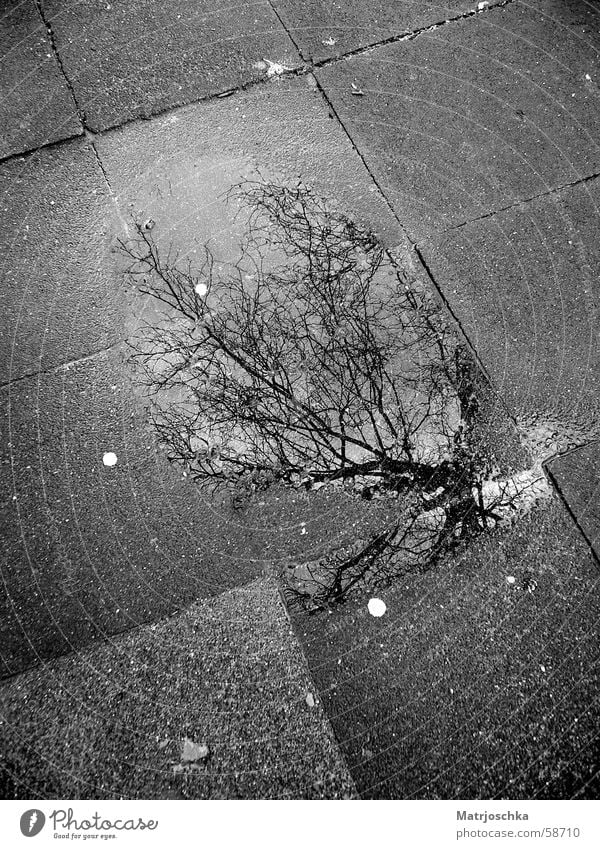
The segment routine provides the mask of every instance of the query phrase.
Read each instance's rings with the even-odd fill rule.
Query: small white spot
[[[508,584],[514,584],[516,580],[514,576],[507,576],[506,580]]]
[[[586,73],[585,75],[585,79],[589,81],[591,81],[591,77],[589,73]]]
[[[263,61],[266,63],[267,69],[266,74],[268,78],[281,76],[285,71],[289,71],[291,69],[281,64],[270,60],[265,58]]]
[[[546,672],[546,667],[544,665],[540,665],[540,668],[542,672]]]
[[[480,11],[484,9],[485,7],[489,5],[489,0],[483,0],[483,2],[479,2],[477,8]]]
[[[371,598],[368,603],[368,609],[370,614],[375,617],[382,617],[386,612],[387,608],[385,603],[381,599],[377,598]]]
[[[315,706],[315,699],[312,693],[308,692],[305,700],[307,705],[311,708]]]
[[[330,37],[322,41],[322,44],[327,46],[331,46],[335,45],[336,41],[333,37]]]
[[[105,452],[102,459],[104,465],[110,467],[117,465],[117,455],[113,452]]]
[[[196,283],[195,290],[196,293],[199,297],[204,298],[208,292],[208,288],[206,284],[202,282]]]

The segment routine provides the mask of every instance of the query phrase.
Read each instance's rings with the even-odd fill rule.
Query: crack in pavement
[[[589,549],[593,560],[600,568],[600,556],[597,552],[594,544],[587,534],[565,496],[556,477],[553,473],[548,464],[557,457],[553,457],[548,461],[543,464],[544,471],[548,477],[558,496],[561,502]],[[585,447],[585,445],[581,445],[567,453],[573,453]]]
[[[117,348],[127,342],[127,337],[116,341],[107,346],[80,357],[55,365],[23,374],[0,383],[0,391],[9,388],[15,384],[25,380],[47,375],[54,374],[61,371],[67,371],[72,367],[93,359]]]
[[[380,48],[391,44],[414,40],[423,35],[437,30],[449,24],[456,23],[485,13],[494,9],[500,9],[512,4],[516,0],[500,0],[500,2],[479,4],[477,8],[449,18],[409,31],[404,32],[370,44],[358,47],[339,56],[317,61],[313,64],[314,68],[328,67],[339,62],[358,56],[369,53]],[[292,38],[291,34],[286,30],[288,36]]]
[[[539,199],[552,196],[568,189],[576,187],[599,178],[600,172],[595,173],[577,179],[562,185],[534,195],[524,199],[520,199],[501,207],[492,210],[470,219],[466,219],[459,223],[438,231],[438,235],[449,233],[468,225],[474,223],[490,218],[502,213],[528,204]]]
[[[65,70],[60,53],[56,44],[55,36],[52,27],[47,18],[43,9],[42,0],[35,0],[35,4],[43,24],[47,32],[53,54],[71,97],[77,113],[78,118],[83,130],[86,130],[85,115],[78,102],[74,88]]]
[[[94,132],[87,126],[85,113],[78,103],[74,88],[64,68],[51,26],[46,19],[41,0],[34,0],[44,26],[48,33],[54,55],[73,100],[82,129],[82,134],[89,133],[94,137],[134,124],[150,121],[156,118],[166,116],[192,105],[206,103],[232,96],[286,77],[297,77],[306,76],[316,70],[377,49],[391,43],[412,40],[428,32],[434,31],[448,24],[458,22],[490,11],[508,6],[517,0],[501,0],[495,3],[489,3],[484,6],[412,31],[407,31],[333,57],[313,62],[307,60],[298,44],[270,0],[269,3],[276,17],[305,64],[297,68],[285,69],[274,78],[265,76],[258,79],[249,80],[235,87],[208,94],[179,104],[152,111],[144,117],[136,116]],[[72,140],[79,137],[71,135],[57,141],[44,144],[8,155],[0,158],[1,164]]]

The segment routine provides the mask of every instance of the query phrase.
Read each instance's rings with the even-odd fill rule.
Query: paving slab
[[[88,0],[74,4],[61,0],[44,0],[43,5],[47,21],[53,32],[62,63],[88,127],[96,131],[138,117],[146,117],[162,110],[234,88],[265,77],[271,67],[267,61],[288,67],[300,64],[297,53],[268,2],[244,2],[233,7],[204,0],[191,4],[183,0],[166,4],[153,0],[131,3],[126,0],[113,0],[107,3]]]
[[[203,257],[203,246],[208,240],[215,255],[228,262],[239,254],[240,224],[235,222],[237,206],[226,202],[225,193],[240,180],[262,178],[288,182],[304,181],[315,191],[376,232],[392,247],[404,239],[400,227],[373,183],[348,138],[328,109],[311,75],[296,79],[280,79],[225,99],[191,105],[148,122],[136,123],[104,133],[96,139],[99,155],[116,197],[124,224],[130,226],[133,220],[156,222],[151,234],[160,246],[172,243],[183,258]],[[120,228],[114,236],[123,236]]]
[[[0,677],[11,676],[37,663],[156,620],[193,602],[245,584],[282,562],[302,555],[313,559],[334,547],[343,546],[381,520],[386,507],[374,501],[367,506],[349,495],[317,493],[310,501],[305,493],[273,488],[262,499],[237,505],[229,496],[193,486],[180,468],[170,466],[149,422],[147,403],[135,382],[125,346],[10,384],[2,390],[2,482],[0,492],[0,525],[4,546],[1,565],[0,626]],[[104,454],[116,454],[117,465],[104,465]]]
[[[600,148],[596,130],[600,117],[600,101],[598,97],[600,22],[597,6],[587,6],[585,16],[576,4],[560,4],[553,0],[532,4],[516,2],[445,25],[410,40],[394,43],[318,70],[317,75],[346,128],[413,239],[417,241],[436,230],[448,228],[600,172]]]
[[[400,3],[389,0],[373,0],[367,4],[354,1],[341,3],[333,0],[274,0],[274,5],[295,42],[299,47],[304,58],[316,62],[340,56],[348,52],[392,38],[403,36],[414,32],[478,10],[478,3],[471,0],[447,0],[443,3],[436,0],[404,0]],[[481,7],[489,9],[504,0],[492,0]]]
[[[294,493],[273,493],[273,498],[237,509],[184,483],[180,470],[167,469],[163,448],[156,447],[135,373],[128,362],[129,348],[114,341],[134,333],[147,312],[138,299],[126,300],[116,256],[109,254],[133,213],[155,218],[157,239],[173,239],[182,253],[192,256],[209,236],[226,251],[238,246],[238,234],[220,192],[261,165],[270,175],[289,179],[308,174],[315,188],[356,212],[393,245],[400,237],[398,225],[371,183],[351,145],[307,79],[280,83],[239,98],[194,106],[150,123],[134,124],[98,138],[99,152],[120,207],[120,216],[112,213],[104,180],[88,143],[72,143],[7,165],[6,190],[26,199],[15,203],[15,244],[6,258],[7,272],[15,282],[6,374],[14,380],[2,391],[5,415],[5,536],[8,554],[2,619],[4,674],[11,674],[41,658],[60,654],[105,634],[118,632],[171,611],[191,601],[249,581],[272,562],[303,550],[311,552],[346,538],[372,517],[360,505],[323,497],[312,503]],[[102,466],[102,455],[110,450],[125,460],[113,469]],[[71,181],[82,186],[73,203]],[[40,275],[30,293],[31,269]],[[97,356],[90,355],[105,344],[110,349]],[[46,373],[24,377],[42,367]]]
[[[123,294],[114,273],[114,262],[110,253],[115,231],[114,214],[107,185],[90,144],[84,140],[75,140],[0,164],[0,202],[3,224],[0,240],[2,255],[3,304],[0,355],[0,383],[38,371],[48,369],[104,348],[123,338]]]
[[[531,417],[537,411],[553,430],[554,425],[578,440],[560,445],[561,450],[586,441],[597,428],[600,391],[600,350],[598,346],[600,252],[596,233],[600,202],[600,180],[593,180],[449,231],[425,238],[420,245],[421,253],[493,380],[495,386],[514,412]]]
[[[186,612],[111,641],[95,649],[73,654],[24,674],[0,687],[3,758],[0,780],[2,798],[61,799],[159,798],[163,799],[352,798],[357,794],[337,747],[275,586],[263,580],[192,607]]]
[[[253,531],[250,527],[241,543],[231,511],[221,510],[170,467],[154,442],[141,401],[136,397],[121,351],[114,350],[35,378],[23,379],[2,390],[2,536],[4,543],[0,620],[2,675],[12,674],[44,658],[56,656],[98,638],[132,628],[176,610],[198,598],[215,595],[232,586],[247,583],[263,570],[264,537],[253,544]],[[116,453],[116,466],[103,464],[104,453]]]
[[[374,618],[367,610],[367,599],[351,608],[341,608],[328,615],[295,618],[296,628],[326,709],[362,798],[428,798],[439,799],[596,798],[600,788],[598,726],[600,572],[562,505],[556,501],[494,537],[480,538],[451,562],[377,593],[388,607],[384,617]]]
[[[45,144],[82,133],[74,101],[54,55],[51,43],[34,0],[4,3],[0,21],[0,87],[3,93],[0,108],[0,158]]]
[[[561,493],[599,559],[600,556],[600,444],[595,442],[586,447],[573,451],[554,460],[548,467]]]

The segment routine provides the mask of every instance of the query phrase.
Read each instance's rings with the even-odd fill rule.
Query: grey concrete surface
[[[4,286],[2,535],[5,542],[0,627],[4,682],[0,694],[10,758],[3,788],[7,796],[168,797],[343,796],[354,792],[320,711],[304,701],[310,680],[273,588],[262,581],[228,593],[299,553],[314,557],[384,519],[377,506],[319,495],[311,502],[277,492],[236,512],[190,486],[156,448],[122,343],[152,310],[125,290],[111,245],[133,218],[154,218],[156,237],[193,259],[208,234],[222,254],[230,252],[239,232],[217,194],[241,177],[302,178],[396,245],[408,233],[506,403],[549,454],[597,439],[598,119],[598,6],[585,0],[473,3],[333,4],[279,0],[234,8],[183,4],[40,0],[52,36],[36,24],[32,3],[13,3],[3,19],[4,74],[9,94],[0,105],[6,156],[79,132],[75,106],[99,135],[56,145],[1,164]],[[580,528],[558,502],[462,553],[456,562],[380,592],[389,609],[381,621],[367,615],[364,603],[295,622],[299,640],[361,794],[378,797],[594,797],[598,789],[598,570],[585,539],[596,540],[597,451],[589,447],[550,463],[550,472]],[[210,746],[209,761],[175,773],[184,736]],[[297,68],[308,58],[325,64],[315,72],[329,104],[309,72],[270,79],[271,61]],[[147,624],[200,598],[211,599],[155,627]],[[343,52],[388,39],[388,44],[338,62]],[[401,252],[410,274],[418,274],[417,253]],[[102,466],[103,451],[115,451],[120,461],[112,469]],[[173,108],[235,88],[231,97]]]
[[[3,753],[0,780],[2,798],[63,799],[157,798],[162,799],[231,798],[353,798],[357,793],[341,757],[275,586],[267,581],[258,581],[213,600],[192,606],[187,612],[86,651],[41,666],[0,687],[0,710]],[[208,746],[208,756],[194,763],[181,764],[185,738],[200,746]]]
[[[389,39],[399,37],[476,11],[478,6],[477,0],[448,0],[444,3],[437,0],[406,0],[400,3],[389,0],[375,0],[369,3],[351,1],[342,3],[328,0],[274,0],[274,5],[294,41],[299,47],[304,58],[310,61],[318,62]],[[503,0],[492,0],[484,5],[490,7],[503,2]]]
[[[514,412],[531,415],[538,411],[563,422],[564,429],[579,427],[583,436],[597,415],[600,396],[600,350],[598,346],[600,253],[596,236],[600,203],[600,180],[595,179],[457,228],[427,237],[419,245],[423,257],[499,391]]]
[[[167,108],[231,89],[266,76],[269,61],[288,67],[299,64],[299,57],[268,2],[245,2],[233,8],[205,0],[191,4],[182,0],[166,4],[150,0],[133,3],[121,0],[104,3],[88,0],[74,4],[60,0],[42,0],[46,18],[53,31],[64,68],[88,127],[96,131],[136,117],[146,117]]]
[[[510,532],[473,543],[451,563],[378,592],[388,608],[381,620],[371,617],[364,603],[336,614],[296,619],[296,628],[327,711],[362,798],[509,798],[596,798],[600,786],[598,721],[600,572],[561,504],[557,503],[516,524]]]
[[[149,122],[131,124],[96,137],[97,148],[109,181],[116,196],[124,226],[130,226],[132,221],[155,220],[152,236],[166,248],[170,243],[184,257],[201,259],[206,241],[216,256],[229,262],[239,254],[240,223],[235,224],[236,205],[227,205],[224,195],[232,185],[244,179],[309,180],[311,188],[376,230],[388,245],[396,245],[403,238],[400,227],[369,177],[348,138],[330,114],[310,75],[296,79],[280,79],[230,98],[192,105]]]
[[[549,469],[569,508],[576,517],[579,525],[596,554],[600,559],[600,445],[596,441],[590,445],[562,456],[549,464]]]
[[[262,571],[264,538],[252,545],[252,530],[247,528],[240,560],[240,542],[230,510],[220,510],[172,469],[156,446],[119,349],[35,378],[24,379],[2,390],[2,571],[1,636],[2,674],[12,674],[42,658],[56,656],[98,638],[132,628],[185,606],[195,599],[213,595],[250,580]],[[105,452],[115,452],[119,462],[112,468],[102,464]]]
[[[98,138],[96,144],[120,210],[114,212],[90,145],[79,142],[9,163],[6,190],[20,178],[14,197],[14,241],[7,243],[6,264],[14,280],[10,332],[6,340],[7,374],[13,378],[63,362],[64,368],[17,381],[4,388],[5,515],[3,533],[7,548],[2,626],[4,674],[12,674],[42,657],[54,656],[100,636],[119,632],[250,579],[274,560],[296,555],[300,548],[318,551],[376,519],[375,504],[367,510],[353,500],[321,498],[314,502],[279,492],[237,512],[183,482],[180,470],[168,469],[148,423],[142,393],[133,389],[140,376],[125,360],[132,350],[114,342],[122,337],[133,340],[142,322],[153,315],[151,303],[125,289],[118,254],[110,253],[133,219],[157,221],[153,233],[165,249],[169,244],[192,259],[208,238],[214,251],[231,261],[239,246],[239,229],[221,195],[234,181],[260,173],[289,180],[312,169],[314,187],[377,228],[392,245],[401,236],[397,223],[373,186],[351,145],[306,79],[274,83],[267,92],[247,92],[239,99],[196,105],[148,123],[133,124]],[[100,461],[105,450],[124,458],[115,469],[104,469]],[[100,356],[84,358],[110,342],[116,346]]]
[[[0,136],[0,157],[36,148],[41,145],[81,133],[82,129],[73,99],[58,65],[51,43],[34,0],[23,0],[18,3],[4,3],[0,12],[0,87],[2,94]]]
[[[105,348],[123,338],[123,294],[114,273],[114,263],[110,254],[116,228],[108,189],[90,144],[82,139],[0,163],[0,198],[3,226],[0,234],[3,304],[0,355],[2,383],[55,366]]]
[[[418,241],[426,236],[600,172],[600,149],[596,129],[600,120],[598,37],[600,16],[596,7],[588,7],[584,20],[577,4],[563,4],[550,0],[532,5],[518,1],[447,25],[409,41],[396,43],[317,71],[317,75],[341,119],[413,239]]]

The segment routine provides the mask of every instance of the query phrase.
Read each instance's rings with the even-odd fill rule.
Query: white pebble
[[[507,583],[511,584],[511,585],[515,583],[516,580],[514,576],[508,576],[506,579]]]
[[[110,467],[117,465],[117,455],[113,452],[106,452],[103,456],[103,465]]]
[[[208,291],[208,287],[204,282],[200,282],[196,284],[195,289],[196,294],[203,299],[205,297]]]
[[[371,598],[368,603],[368,609],[370,614],[375,617],[379,617],[383,616],[386,612],[387,608],[385,603],[381,599],[377,598]]]

